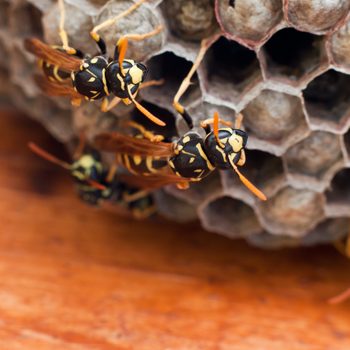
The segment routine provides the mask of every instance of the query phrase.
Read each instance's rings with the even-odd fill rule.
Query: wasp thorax
[[[146,67],[142,63],[137,63],[132,60],[124,60],[122,70],[121,70],[117,61],[112,61],[108,66],[105,73],[108,87],[110,91],[115,95],[121,98],[129,98],[127,86],[129,87],[131,94],[135,94],[137,91],[141,83],[144,81],[147,71]]]

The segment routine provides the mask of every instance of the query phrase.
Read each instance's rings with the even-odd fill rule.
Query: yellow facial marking
[[[136,85],[137,84],[141,83],[142,81],[143,76],[143,72],[140,68],[135,65],[129,69],[129,73],[131,77],[132,83]]]
[[[96,64],[98,62],[98,58],[96,57],[90,60],[92,61],[90,61],[92,64]]]
[[[90,83],[94,82],[96,79],[95,77],[91,77],[88,81]]]
[[[232,148],[235,153],[238,153],[243,147],[243,138],[241,136],[233,134],[233,135],[229,137],[229,141],[228,141]]]

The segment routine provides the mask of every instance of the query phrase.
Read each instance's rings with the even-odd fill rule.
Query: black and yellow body
[[[147,70],[143,64],[131,60],[125,59],[123,62],[123,70],[121,70],[118,61],[114,61],[108,62],[107,58],[103,56],[96,56],[92,58],[85,59],[81,65],[79,71],[75,71],[71,73],[72,80],[74,89],[88,100],[97,100],[103,98],[112,94],[122,99],[128,99],[131,93],[134,97],[145,78]]]
[[[218,130],[218,136],[217,139],[213,132],[207,129],[207,134],[204,140],[200,135],[193,132],[187,133],[177,141],[174,149],[175,153],[169,160],[169,165],[172,170],[177,176],[190,179],[193,181],[199,181],[211,173],[214,169],[232,169],[233,165],[243,165],[245,161],[244,148],[246,145],[248,137],[244,131],[230,128],[223,128]]]

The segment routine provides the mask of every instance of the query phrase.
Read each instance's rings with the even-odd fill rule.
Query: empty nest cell
[[[30,3],[17,3],[12,6],[11,10],[10,21],[10,26],[11,34],[15,36],[24,38],[29,36],[33,36],[41,38],[43,35],[43,31],[41,19],[42,15],[41,11]],[[4,9],[0,8],[0,12]]]
[[[260,148],[265,149],[278,155],[282,154],[287,147],[302,139],[308,131],[300,99],[298,97],[270,90],[263,90],[258,97],[251,101],[243,111],[245,127],[250,136],[250,140],[249,144],[251,148]]]
[[[259,46],[266,38],[273,29],[282,19],[283,15],[282,10],[282,4],[280,0],[268,0],[264,1],[258,0],[231,0],[229,1],[216,1],[216,8],[218,21],[225,34],[245,45],[249,47]]]
[[[168,108],[171,107],[173,99],[180,85],[192,66],[192,63],[170,52],[165,52],[151,58],[147,63],[148,71],[149,72],[148,77],[149,80],[158,79],[164,79],[164,83],[160,86],[150,87],[142,91],[142,96],[148,101],[158,105],[164,108]],[[191,102],[200,96],[200,90],[199,90],[197,74],[195,74],[191,80],[193,84],[189,88],[181,99],[181,103],[185,105],[189,102]]]
[[[319,69],[321,65],[327,63],[327,59],[323,44],[322,37],[316,36],[309,33],[301,32],[291,28],[286,28],[275,33],[263,47],[263,51],[265,55],[264,64],[267,78],[274,78],[280,80],[284,80],[289,83],[295,85],[313,75],[313,73]]]
[[[347,127],[350,111],[350,76],[331,69],[313,80],[303,92],[306,110],[309,116],[310,121],[313,127],[318,129],[321,127],[336,132],[341,132]]]
[[[200,209],[199,215],[205,229],[212,232],[220,233],[232,238],[237,237],[244,237],[261,231],[261,228],[256,217],[254,212],[251,207],[245,204],[240,201],[228,196],[224,196],[216,199],[207,204]]]
[[[264,227],[268,232],[279,235],[287,235],[295,237],[300,237],[315,227],[324,217],[324,207],[323,209],[324,200],[321,194],[311,191],[303,189],[297,189],[289,186],[282,189],[265,203],[259,203],[259,211],[261,220],[264,225]]]
[[[346,157],[348,162],[350,162],[350,128],[346,134],[344,134],[344,141],[346,152]]]
[[[217,24],[214,12],[214,0],[179,0],[175,1],[171,0],[164,0],[160,6],[165,17],[167,23],[172,34],[182,39],[192,41],[200,40],[211,35],[217,29]]]
[[[283,186],[285,179],[284,171],[282,162],[280,158],[265,152],[257,150],[246,150],[246,164],[239,170],[256,186],[263,191],[268,198],[274,194]],[[245,197],[250,196],[252,200],[255,200],[255,196],[248,191],[241,183],[237,175],[232,171],[222,171],[223,186],[225,191],[232,191],[234,196],[238,196],[238,191],[245,195]]]
[[[343,205],[347,206],[349,215],[350,215],[350,169],[346,168],[338,172],[334,177],[331,183],[330,189],[326,192],[327,202],[333,204]]]
[[[336,0],[332,1],[326,0],[311,1],[299,0],[289,0],[284,2],[285,4],[285,14],[289,23],[295,27],[305,31],[316,33],[323,33],[335,25],[343,18],[345,17],[350,7],[350,2],[347,0]]]
[[[147,101],[141,101],[142,105],[149,111],[158,118],[166,123],[166,127],[159,126],[148,119],[145,115],[135,108],[132,112],[131,116],[132,120],[144,126],[147,130],[151,131],[156,135],[162,135],[165,137],[165,141],[171,142],[173,137],[177,136],[176,121],[174,114],[168,110]]]
[[[255,87],[262,79],[262,75],[260,69],[260,64],[254,51],[248,49],[234,41],[221,37],[209,49],[206,55],[202,68],[205,67],[205,74],[206,80],[202,85],[207,94],[212,95],[217,98],[223,100],[233,103],[238,103],[240,98],[251,89]]]
[[[316,131],[311,133],[308,137],[290,148],[285,155],[286,164],[290,173],[314,177],[320,180],[326,177],[327,174],[334,171],[334,166],[338,163],[342,163],[342,153],[339,136],[333,134],[328,132]]]

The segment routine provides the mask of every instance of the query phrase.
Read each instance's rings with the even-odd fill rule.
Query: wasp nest
[[[120,34],[148,32],[162,23],[166,31],[141,43],[130,43],[129,56],[146,62],[150,69],[150,78],[165,78],[164,86],[145,89],[140,94],[143,103],[154,113],[168,115],[168,120],[175,117],[171,104],[172,98],[195,58],[201,39],[211,36],[214,40],[193,80],[193,84],[182,100],[193,117],[196,125],[217,110],[224,119],[233,120],[236,111],[245,115],[244,126],[250,136],[244,174],[267,194],[268,202],[259,202],[242,185],[233,172],[216,172],[185,192],[171,187],[157,192],[156,197],[161,213],[175,220],[191,220],[198,217],[205,229],[231,237],[244,237],[253,244],[266,247],[313,244],[335,240],[345,235],[349,229],[350,213],[350,4],[348,0],[327,1],[275,0],[151,0],[104,32],[111,53]],[[36,87],[33,78],[36,68],[34,58],[23,50],[23,38],[30,36],[42,38],[51,44],[60,44],[57,32],[59,11],[55,0],[0,0],[0,78],[8,83],[0,85],[2,100],[12,100],[14,104],[42,123],[59,140],[69,143],[76,136],[79,129],[84,127],[90,137],[101,131],[117,127],[119,120],[133,113],[132,107],[119,106],[109,113],[102,114],[97,104],[87,103],[74,109],[66,99],[45,97]],[[88,34],[94,24],[122,11],[133,3],[129,0],[66,0],[66,26],[72,45],[92,54],[97,49]],[[177,123],[181,133],[183,125]]]

